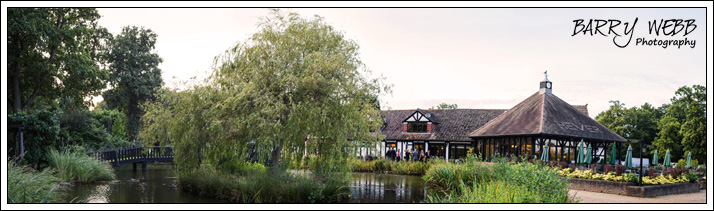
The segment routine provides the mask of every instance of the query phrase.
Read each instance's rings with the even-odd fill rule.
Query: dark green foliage
[[[107,71],[99,67],[99,63],[102,52],[104,40],[109,34],[106,29],[97,25],[96,21],[100,16],[94,8],[8,8],[8,56],[8,100],[15,113],[26,110],[34,105],[51,105],[61,96],[72,98],[86,107],[88,103],[85,99],[96,94],[105,87],[107,78]]]
[[[24,161],[34,166],[43,166],[47,164],[45,157],[49,150],[58,146],[57,142],[60,129],[60,124],[58,116],[54,112],[43,110],[28,113],[8,114],[8,125],[23,125],[26,127],[23,129],[25,154]],[[8,131],[8,141],[8,148],[13,150],[12,153],[17,148],[16,143],[17,139],[15,130]]]
[[[672,159],[675,160],[684,156],[684,151],[692,151],[692,159],[707,161],[705,156],[707,147],[706,142],[706,87],[699,85],[694,85],[691,87],[683,86],[676,91],[675,95],[671,100],[671,104],[666,108],[666,112],[663,118],[658,122],[658,128],[660,131],[657,138],[654,143],[660,152],[671,149]]]
[[[597,115],[596,120],[614,132],[627,139],[643,140],[647,152],[643,157],[651,157],[656,149],[661,154],[669,149],[673,161],[683,157],[685,151],[692,151],[692,159],[704,160],[706,149],[706,87],[699,85],[693,85],[692,87],[684,86],[679,88],[671,100],[671,104],[666,104],[656,108],[647,103],[639,107],[626,108],[625,105],[616,100],[611,102],[612,104],[609,109]],[[624,158],[625,150],[618,150],[618,157]],[[639,150],[633,150],[633,157],[640,157]],[[633,141],[632,145],[640,145]]]
[[[604,126],[626,139],[630,139],[643,140],[648,153],[645,156],[651,157],[654,150],[652,144],[659,130],[657,128],[657,123],[664,113],[664,108],[656,108],[648,103],[646,103],[639,107],[626,108],[624,104],[616,100],[609,102],[612,104],[609,109],[598,114],[595,119]],[[622,150],[618,150],[618,157],[624,157],[626,152]],[[633,150],[633,157],[640,157],[639,150]],[[639,146],[639,142],[635,143],[633,141],[632,145]]]
[[[62,147],[67,146],[82,146],[85,150],[90,151],[127,147],[130,143],[122,136],[123,124],[122,119],[124,118],[124,114],[116,110],[93,110],[91,111],[83,109],[65,109],[60,116],[61,133],[60,131],[59,141]]]
[[[154,51],[158,35],[149,29],[139,28],[135,26],[128,26],[123,28],[121,33],[108,42],[107,62],[109,63],[109,82],[112,88],[104,92],[103,96],[109,109],[117,109],[123,112],[127,118],[125,131],[126,135],[129,140],[134,140],[141,127],[140,120],[145,111],[139,106],[148,100],[153,100],[156,93],[155,89],[161,87],[162,82],[161,71],[157,66],[162,62],[162,58]]]

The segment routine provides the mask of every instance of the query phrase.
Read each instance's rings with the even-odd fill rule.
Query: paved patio
[[[578,190],[570,190],[569,193],[572,197],[574,195],[581,199],[580,203],[706,203],[706,190],[701,190],[697,193],[692,193],[660,196],[648,198],[635,197],[601,193]]]

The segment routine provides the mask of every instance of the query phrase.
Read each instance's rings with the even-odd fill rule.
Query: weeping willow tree
[[[389,91],[389,86],[382,85],[383,78],[370,78],[370,72],[360,60],[357,42],[348,39],[318,16],[311,19],[305,19],[294,13],[286,14],[274,10],[268,18],[262,18],[259,24],[259,31],[246,41],[237,44],[215,59],[212,75],[203,83],[184,91],[162,90],[157,101],[145,104],[147,112],[143,118],[145,126],[140,135],[148,143],[172,144],[175,155],[175,163],[179,169],[195,168],[200,162],[220,166],[228,162],[245,162],[251,152],[256,154],[254,158],[271,165],[274,170],[283,168],[287,159],[301,159],[308,143],[309,152],[320,152],[316,159],[322,161],[320,167],[312,170],[322,174],[348,170],[345,158],[355,155],[355,149],[363,144],[375,146],[382,137],[377,132],[384,122],[374,97]]]

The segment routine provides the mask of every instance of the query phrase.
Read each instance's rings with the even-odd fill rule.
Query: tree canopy
[[[657,126],[660,131],[657,138],[654,143],[659,151],[663,151],[667,149],[671,149],[672,153],[677,153],[677,158],[683,156],[685,151],[692,151],[692,159],[696,159],[702,161],[706,161],[706,151],[707,147],[706,140],[706,87],[699,85],[693,85],[692,87],[684,86],[679,88],[671,100],[671,104],[666,107],[666,112],[663,117],[658,123]]]
[[[642,139],[648,150],[645,156],[651,156],[655,149],[659,151],[658,156],[664,156],[663,152],[669,149],[673,159],[681,158],[685,151],[691,151],[693,159],[704,160],[704,155],[706,151],[706,96],[705,87],[697,84],[691,87],[685,86],[679,88],[671,100],[671,104],[666,104],[656,108],[647,103],[639,107],[626,108],[624,104],[616,100],[610,101],[611,105],[609,109],[597,115],[596,120],[616,133],[627,139]],[[639,150],[634,150],[633,156],[639,156]]]
[[[440,104],[435,107],[431,107],[431,109],[458,109],[458,105],[456,104],[452,104],[442,103]]]
[[[245,152],[254,145],[263,161],[269,160],[275,169],[280,168],[281,158],[302,157],[307,145],[319,154],[318,159],[337,161],[313,170],[317,173],[339,171],[346,167],[344,160],[353,152],[355,140],[375,145],[381,137],[369,132],[378,130],[382,123],[379,109],[372,97],[388,91],[388,87],[381,84],[381,78],[369,79],[369,72],[359,57],[357,42],[345,38],[343,33],[335,29],[318,16],[307,20],[294,13],[284,14],[275,10],[270,17],[261,19],[258,32],[246,41],[235,45],[224,54],[216,57],[214,70],[210,78],[203,84],[181,92],[163,90],[157,102],[148,103],[144,121],[146,125],[140,136],[147,140],[173,144],[176,155],[175,162],[182,168],[198,164],[199,150],[202,161],[218,165],[229,160],[242,159],[247,156]]]
[[[157,66],[162,62],[162,58],[154,51],[156,42],[158,36],[151,30],[132,26],[122,27],[122,32],[108,42],[108,51],[106,59],[109,64],[109,83],[112,88],[106,91],[103,95],[108,107],[112,109],[116,108],[124,112],[127,117],[126,135],[132,140],[134,140],[141,127],[141,123],[140,119],[144,112],[140,105],[148,100],[154,99],[156,88],[160,88],[163,81],[161,77],[161,71]]]
[[[106,86],[107,72],[99,66],[105,39],[110,35],[105,28],[98,26],[96,22],[100,16],[94,8],[8,8],[8,57],[8,101],[14,112],[18,113],[31,107],[35,102],[40,101],[44,104],[55,104],[60,96],[70,97],[85,107],[89,104],[85,99],[95,95]]]
[[[595,119],[604,126],[626,139],[630,139],[643,140],[643,143],[648,149],[645,156],[650,156],[653,152],[652,144],[658,132],[657,125],[658,121],[664,113],[663,109],[654,107],[650,104],[646,103],[639,107],[634,106],[630,108],[626,108],[624,104],[619,101],[615,100],[614,101],[610,101],[611,105],[609,109],[598,114]],[[640,157],[639,150],[633,151],[633,156]],[[619,153],[624,155],[624,151]]]

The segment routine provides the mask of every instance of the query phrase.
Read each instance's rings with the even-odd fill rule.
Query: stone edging
[[[619,182],[599,180],[595,180],[572,178],[570,180],[571,184],[568,189],[605,193],[638,197],[648,197],[665,195],[687,193],[699,192],[699,183],[680,183],[660,185],[655,185],[639,186],[635,183],[631,182]]]

